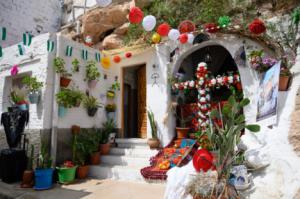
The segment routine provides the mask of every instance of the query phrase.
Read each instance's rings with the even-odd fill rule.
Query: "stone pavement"
[[[121,199],[163,199],[165,188],[165,184],[141,183],[120,181],[108,180],[100,180],[91,179],[84,181],[80,181],[75,184],[69,185],[63,185],[61,186],[56,184],[53,189],[49,190],[41,191],[35,191],[32,189],[21,189],[18,184],[13,184],[11,185],[0,182],[0,199]]]

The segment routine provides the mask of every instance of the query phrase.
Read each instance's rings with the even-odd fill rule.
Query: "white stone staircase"
[[[145,167],[150,165],[149,159],[153,156],[157,154],[158,150],[151,150],[147,144],[147,139],[139,139],[133,138],[135,139],[116,139],[117,147],[111,148],[109,155],[101,156],[101,163],[98,165],[90,167],[90,176],[94,178],[103,179],[111,179],[133,181],[144,181],[144,177],[140,174],[140,170]]]

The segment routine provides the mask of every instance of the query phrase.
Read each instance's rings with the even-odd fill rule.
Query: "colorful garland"
[[[219,89],[223,86],[229,87],[232,85],[236,85],[240,83],[240,78],[239,74],[232,74],[232,73],[227,76],[223,75],[223,76],[219,75],[216,77],[212,77],[214,76],[209,77],[208,74],[207,64],[203,62],[200,62],[197,68],[196,75],[197,80],[191,80],[189,81],[176,83],[172,85],[172,89],[175,91],[190,89],[194,88],[198,89],[198,100],[197,104],[199,109],[197,117],[198,121],[198,128],[204,130],[209,126],[209,117],[211,109],[211,98],[210,91],[215,88]]]

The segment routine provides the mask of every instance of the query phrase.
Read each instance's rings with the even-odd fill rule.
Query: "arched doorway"
[[[239,71],[237,65],[228,50],[222,46],[214,43],[210,43],[210,45],[204,45],[200,48],[194,49],[191,50],[190,54],[185,54],[178,64],[174,66],[178,70],[173,72],[178,77],[180,82],[197,81],[196,73],[197,69],[199,63],[203,62],[207,63],[208,74],[207,77],[207,81],[210,81],[212,77],[218,80],[218,77],[227,76],[225,77],[233,76],[233,74],[239,74]],[[198,88],[194,87],[193,88],[183,89],[183,92],[179,93],[176,99],[178,103],[177,110],[176,109],[177,115],[181,115],[181,119],[176,121],[176,126],[182,126],[182,118],[188,118],[193,115],[195,115],[194,120],[200,114],[198,109],[201,105],[199,102],[200,96]],[[219,108],[226,103],[227,100],[234,90],[237,96],[242,96],[242,92],[240,84],[239,85],[231,84],[225,84],[217,87],[210,87],[208,99],[209,97],[209,105],[213,108]],[[198,129],[195,126],[195,121],[189,121],[189,124],[186,126],[193,126],[194,129]],[[199,123],[197,119],[196,123]]]

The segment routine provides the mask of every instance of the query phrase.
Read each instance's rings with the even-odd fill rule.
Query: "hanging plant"
[[[73,76],[69,73],[67,71],[65,68],[65,62],[62,58],[58,57],[57,56],[54,60],[54,66],[55,72],[61,75],[60,80],[60,86],[63,87],[68,87],[69,83],[70,85],[71,79],[69,77]]]
[[[102,107],[98,101],[97,98],[96,98],[92,96],[86,96],[84,99],[83,104],[84,106],[87,110],[88,115],[91,117],[95,116],[95,115],[97,112],[99,110],[97,109]]]
[[[85,81],[88,81],[88,84],[89,88],[95,88],[96,85],[98,81],[98,79],[101,75],[97,67],[95,62],[93,61],[88,61],[88,63],[86,67],[86,74]]]
[[[22,83],[26,85],[26,86],[29,91],[28,97],[31,104],[37,104],[39,102],[40,94],[40,90],[43,86],[43,82],[39,82],[36,77],[26,76],[22,79]]]
[[[254,34],[258,35],[264,33],[266,31],[266,27],[263,21],[259,19],[255,19],[249,26],[248,29],[249,27],[250,32],[252,32]]]
[[[78,72],[79,72],[79,66],[80,68],[78,59],[75,58],[72,62],[72,71],[73,73]]]

